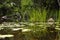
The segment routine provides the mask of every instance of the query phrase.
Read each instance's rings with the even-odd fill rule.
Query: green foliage
[[[13,14],[16,14],[18,12],[19,14],[22,14],[22,21],[46,21],[48,15],[48,19],[50,16],[52,16],[56,18],[55,20],[57,20],[57,18],[59,19],[58,17],[55,17],[55,16],[57,16],[58,10],[56,10],[56,9],[58,9],[57,7],[58,7],[56,0],[54,1],[54,0],[53,1],[51,0],[48,1],[48,0],[42,0],[43,1],[39,0],[37,1],[37,0],[18,0],[18,1],[17,0],[3,0],[3,1],[1,1],[1,3],[0,3],[0,8],[3,8],[4,6],[5,10],[7,10],[5,12],[3,10],[0,10],[4,12],[0,12],[4,14],[5,13],[5,15],[9,16],[10,15],[13,16]],[[28,18],[24,17],[27,16]],[[57,6],[55,6],[56,4]],[[54,11],[56,11],[55,13]],[[55,9],[55,10],[52,9]],[[51,9],[51,8],[53,8]],[[28,14],[26,15],[26,14]],[[56,2],[56,3],[55,2]],[[53,5],[53,6],[52,6]],[[55,7],[56,7],[56,8]],[[15,20],[15,19],[14,19]],[[26,20],[27,19],[27,20]]]
[[[32,9],[31,12],[30,17],[30,21],[46,21],[46,17],[47,13],[45,9],[41,12],[41,9],[37,8],[38,9]]]

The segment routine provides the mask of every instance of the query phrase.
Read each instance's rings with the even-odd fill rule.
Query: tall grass
[[[42,12],[41,13],[41,9],[33,9],[30,14],[30,21],[46,21],[46,17],[47,13],[45,9],[44,8]]]
[[[28,1],[28,0],[23,0],[21,1],[21,11],[22,11],[22,15],[23,15],[23,21],[24,21],[25,12],[27,12],[28,16],[30,16],[29,21],[32,21],[33,22],[33,21],[40,21],[40,22],[44,21],[44,22],[46,21],[46,16],[48,19],[50,16],[53,16],[55,18],[55,20],[59,21],[60,20],[60,11],[59,11],[59,15],[58,15],[59,16],[57,20],[57,14],[58,12],[56,10],[46,10],[45,8],[42,9],[42,8],[40,8],[36,6],[36,8],[33,7],[31,8],[31,6],[33,6],[34,4],[32,0],[30,0]],[[47,15],[47,13],[49,14]],[[47,16],[48,16],[48,17]]]
[[[29,14],[30,18],[29,21],[33,21],[31,22],[36,21],[45,21],[46,20],[46,16],[47,12],[44,8],[42,12],[40,8],[30,8],[30,9],[29,11],[29,6],[32,6],[33,5],[33,1],[31,0],[27,1],[29,0],[22,0],[21,3],[22,10],[21,8],[23,16],[23,21],[24,19],[24,11],[29,13],[26,14]]]

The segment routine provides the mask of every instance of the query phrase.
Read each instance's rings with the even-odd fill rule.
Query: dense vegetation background
[[[4,17],[3,16],[7,16],[7,18],[5,17],[7,19],[5,20],[14,21],[18,21],[16,20],[21,21],[33,21],[31,22],[36,21],[47,21],[45,20],[51,17],[57,21],[60,19],[60,18],[59,14],[60,16],[59,11],[59,4],[58,0],[28,0],[30,1],[26,0],[17,0],[19,1],[15,0],[1,0],[0,3],[0,15],[1,17],[0,18]],[[1,19],[0,21],[2,21]]]

